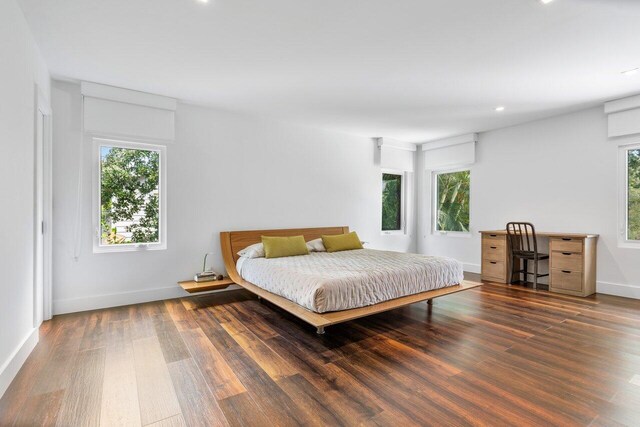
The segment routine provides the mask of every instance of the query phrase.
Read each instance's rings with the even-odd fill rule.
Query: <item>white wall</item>
[[[50,95],[49,74],[36,46],[20,9],[14,0],[5,0],[0,2],[0,106],[0,193],[0,269],[2,276],[0,283],[0,392],[1,396],[37,341],[38,336],[33,324],[34,195],[34,150],[35,84],[39,85],[46,98]]]
[[[381,180],[378,149],[372,139],[267,121],[179,103],[176,113],[176,141],[168,145],[168,249],[164,251],[92,254],[91,225],[91,149],[84,150],[84,183],[81,250],[78,261],[73,259],[73,244],[80,133],[80,89],[78,85],[54,81],[52,94],[54,112],[54,257],[53,264],[54,312],[58,313],[181,295],[175,281],[187,279],[200,270],[204,252],[215,252],[215,268],[223,269],[218,233],[227,230],[346,225],[357,231],[363,240],[370,242],[369,247],[405,251],[415,251],[415,216],[411,205],[408,219],[409,235],[381,236]]]
[[[421,253],[451,256],[465,263],[467,270],[480,272],[480,230],[504,228],[507,221],[524,220],[533,222],[538,230],[599,233],[597,274],[598,292],[640,297],[640,251],[617,247],[617,152],[618,140],[607,139],[607,122],[602,106],[572,114],[480,134],[477,150],[476,162],[471,168],[471,237],[467,238],[444,236],[431,234],[430,174],[419,173],[421,180],[419,193],[422,197],[420,205],[418,249]]]

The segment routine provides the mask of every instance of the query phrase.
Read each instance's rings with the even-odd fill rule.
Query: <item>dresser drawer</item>
[[[550,247],[551,251],[566,252],[583,253],[583,239],[571,238],[552,238],[550,241]]]
[[[583,288],[582,276],[582,272],[558,269],[552,267],[551,272],[551,287],[580,292]]]
[[[504,244],[506,241],[506,235],[504,234],[499,234],[483,233],[482,235],[483,239],[488,240],[498,240],[503,242]]]
[[[501,281],[505,279],[506,271],[506,266],[504,262],[500,261],[495,261],[483,259],[482,262],[482,276],[494,278],[501,280]]]
[[[551,252],[551,268],[562,270],[565,270],[581,272],[583,271],[583,256],[581,253],[563,252]]]
[[[489,235],[484,235],[483,238],[483,243],[484,245],[497,246],[505,247],[506,245],[506,237],[504,236],[493,237],[489,237]]]
[[[488,239],[483,242],[482,251],[482,260],[500,261],[504,261],[506,258],[506,248],[504,242],[498,243],[495,241]]]

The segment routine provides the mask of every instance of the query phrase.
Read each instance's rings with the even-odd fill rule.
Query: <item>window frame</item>
[[[468,166],[459,167],[436,170],[431,172],[431,179],[432,183],[431,188],[432,193],[431,198],[432,207],[431,212],[432,219],[431,230],[431,235],[439,235],[453,237],[472,237],[472,220],[471,197],[472,192],[471,188],[472,176],[473,175],[472,168]],[[438,208],[438,175],[460,172],[463,172],[468,170],[469,174],[469,231],[464,232],[454,231],[437,230]]]
[[[400,229],[394,230],[382,230],[382,221],[380,227],[381,235],[402,235],[406,234],[406,192],[407,172],[405,171],[393,169],[388,169],[382,168],[380,174],[380,182],[382,186],[382,178],[384,174],[396,175],[401,177],[400,208],[401,209],[400,216]],[[382,187],[380,190],[380,206],[382,209]],[[379,218],[382,220],[382,213]]]
[[[628,200],[629,196],[628,191],[628,152],[634,150],[640,150],[640,140],[630,143],[618,145],[618,184],[619,188],[618,193],[618,225],[619,229],[618,236],[618,247],[625,248],[640,249],[640,240],[628,240]]]
[[[94,172],[93,187],[92,227],[93,233],[93,253],[134,252],[138,251],[161,250],[167,250],[167,195],[166,146],[137,141],[114,139],[96,136],[92,138],[93,144],[93,168]],[[132,243],[108,245],[101,244],[101,169],[100,165],[101,157],[101,150],[103,146],[137,150],[154,151],[159,153],[159,228],[158,232],[159,242],[155,243]]]

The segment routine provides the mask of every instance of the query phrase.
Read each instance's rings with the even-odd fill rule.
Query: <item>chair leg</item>
[[[523,272],[525,287],[528,280],[528,260],[524,258],[523,263],[524,264],[523,268],[524,274]]]
[[[534,260],[534,276],[533,289],[535,290],[537,289],[538,271],[538,260],[536,257]]]
[[[508,272],[508,277],[507,275],[508,280],[508,284],[511,285],[514,283],[514,278],[513,280],[514,273],[517,269],[516,264],[518,261],[515,257],[511,257],[511,268]]]

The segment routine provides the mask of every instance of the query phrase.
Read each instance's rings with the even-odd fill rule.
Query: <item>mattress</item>
[[[236,269],[243,279],[261,288],[285,298],[315,312],[321,313],[362,307],[405,296],[459,284],[463,279],[463,268],[460,262],[451,258],[366,249],[360,249],[333,253],[313,252],[308,255],[270,259],[262,258],[239,258]]]

